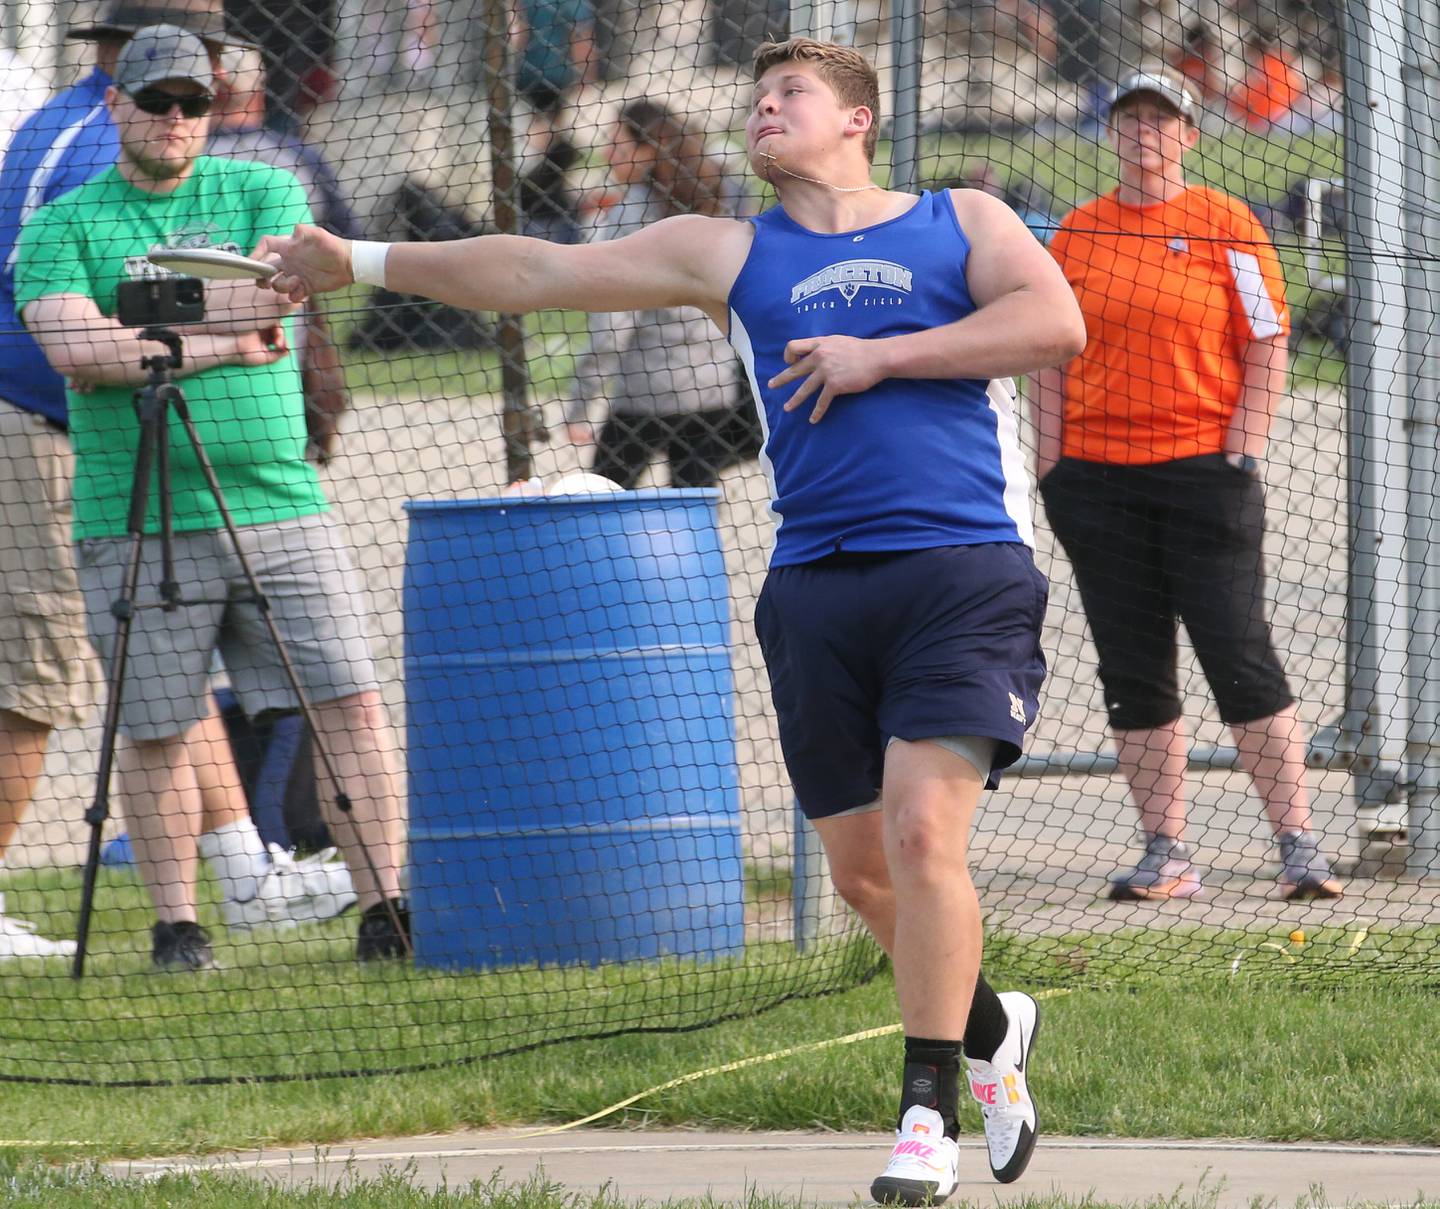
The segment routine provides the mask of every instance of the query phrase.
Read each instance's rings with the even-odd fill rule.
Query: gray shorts
[[[120,717],[120,730],[138,740],[157,740],[182,734],[209,712],[209,681],[214,650],[219,650],[241,704],[252,716],[268,709],[294,708],[298,704],[257,606],[248,600],[249,588],[225,531],[176,533],[173,549],[177,582],[183,604],[171,612],[158,607],[138,607],[131,630]],[[241,549],[256,577],[306,696],[317,704],[379,688],[362,616],[359,580],[337,526],[327,513],[238,529]],[[90,633],[108,671],[113,663],[118,624],[110,609],[122,593],[129,537],[82,539],[77,559]],[[136,605],[149,606],[159,601],[160,555],[158,537],[145,538]]]

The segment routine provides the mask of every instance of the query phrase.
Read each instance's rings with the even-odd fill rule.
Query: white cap
[[[1142,71],[1131,74],[1120,82],[1110,102],[1110,110],[1133,95],[1148,94],[1155,96],[1175,110],[1180,116],[1191,123],[1195,121],[1196,107],[1194,99],[1186,87],[1167,76],[1159,73]]]

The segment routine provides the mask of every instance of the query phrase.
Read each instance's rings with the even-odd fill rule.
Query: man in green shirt
[[[243,250],[310,217],[305,195],[295,176],[269,166],[204,157],[214,76],[203,43],[177,26],[159,25],[139,31],[121,54],[106,100],[120,136],[121,154],[115,166],[36,212],[23,229],[16,262],[16,305],[52,365],[71,382],[68,401],[75,458],[75,534],[90,630],[103,659],[113,662],[117,624],[110,607],[124,591],[127,512],[139,431],[132,396],[145,377],[140,358],[161,349],[113,318],[118,284],[164,274],[145,257],[154,246]],[[205,322],[185,327],[181,386],[239,532],[240,544],[264,592],[314,710],[317,732],[354,806],[349,817],[326,811],[352,875],[362,914],[357,954],[362,960],[403,954],[408,918],[399,899],[401,828],[396,743],[380,694],[360,614],[357,580],[313,468],[305,461],[306,432],[299,370],[289,347],[294,307],[244,281],[211,284]],[[184,603],[177,610],[139,609],[133,620],[120,725],[128,739],[117,760],[132,842],[157,912],[152,956],[164,968],[199,969],[212,964],[208,940],[196,921],[195,880],[203,767],[198,767],[186,736],[208,710],[209,668],[218,646],[241,701],[252,715],[296,704],[205,481],[182,428],[174,422],[169,435],[176,573]],[[158,544],[145,543],[139,601],[152,602],[161,573]],[[159,508],[153,483],[145,532],[159,532]]]

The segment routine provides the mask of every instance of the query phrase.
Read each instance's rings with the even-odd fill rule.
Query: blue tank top
[[[964,379],[888,379],[860,394],[838,397],[819,424],[807,422],[815,396],[791,414],[781,410],[799,383],[771,390],[763,384],[785,368],[784,349],[791,339],[837,334],[870,340],[926,330],[961,319],[976,310],[964,276],[970,247],[947,193],[926,192],[904,216],[858,231],[822,235],[800,227],[778,206],[753,219],[755,234],[750,253],[729,295],[730,342],[746,367],[765,431],[761,461],[768,475],[777,522],[772,567],[805,563],[839,551],[895,551],[996,542],[1033,544],[1028,479],[1020,453],[1011,383]]]

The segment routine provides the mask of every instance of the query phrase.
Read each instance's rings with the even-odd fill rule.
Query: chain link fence
[[[7,791],[22,821],[4,856],[6,926],[57,942],[50,956],[0,956],[7,1078],[107,1083],[275,1079],[447,1065],[572,1037],[690,1027],[858,983],[881,962],[828,884],[812,831],[798,823],[753,622],[773,529],[760,419],[742,368],[718,331],[698,313],[482,315],[355,285],[309,316],[297,353],[314,471],[359,577],[356,597],[395,751],[416,954],[382,969],[355,963],[354,914],[329,917],[348,895],[321,814],[292,713],[246,717],[222,664],[211,669],[249,806],[266,837],[297,846],[284,892],[254,930],[232,929],[224,861],[201,862],[198,905],[219,969],[152,975],[152,893],[121,836],[132,804],[113,789],[83,980],[67,961],[90,830],[105,692],[94,663],[64,668],[90,704],[49,734],[43,773],[21,800],[19,773]],[[1400,21],[1320,0],[966,0],[796,6],[765,0],[337,0],[247,0],[226,8],[210,154],[277,165],[300,179],[316,222],[350,238],[444,240],[505,232],[568,243],[614,237],[673,212],[750,216],[776,200],[747,170],[743,136],[753,51],[763,40],[816,31],[856,45],[879,67],[884,101],[876,179],[1001,196],[1046,243],[1072,208],[1116,187],[1107,105],[1116,81],[1136,69],[1168,72],[1193,92],[1200,135],[1189,176],[1246,202],[1280,253],[1291,316],[1289,396],[1277,410],[1266,466],[1265,607],[1309,744],[1313,829],[1344,885],[1343,898],[1296,904],[1278,892],[1275,838],[1183,630],[1177,679],[1191,732],[1189,833],[1207,893],[1194,899],[1112,902],[1109,879],[1140,855],[1136,811],[1116,764],[1092,640],[1071,568],[1037,505],[1037,561],[1052,585],[1043,645],[1051,668],[1026,758],[982,806],[972,843],[993,976],[1054,984],[1173,976],[1317,981],[1434,976],[1440,925],[1424,781],[1424,598],[1426,544],[1407,486],[1364,506],[1415,449],[1392,425],[1378,444],[1366,419],[1421,396],[1378,371],[1375,349],[1408,347],[1412,382],[1429,382],[1423,244],[1361,223],[1396,191],[1382,158],[1359,177],[1353,118],[1360,62],[1382,72],[1415,65],[1364,54],[1399,40]],[[131,19],[124,4],[11,3],[3,11],[12,225],[34,218],[69,125],[109,118],[73,99],[124,38],[67,39],[66,32]],[[1362,311],[1371,267],[1392,262],[1411,272],[1402,315]],[[1402,26],[1428,79],[1440,24],[1426,6]],[[1401,121],[1381,133],[1414,158],[1429,137]],[[61,115],[39,152],[26,113],[40,104]],[[178,0],[163,15],[194,24],[220,15]],[[6,376],[0,397],[43,414]]]

